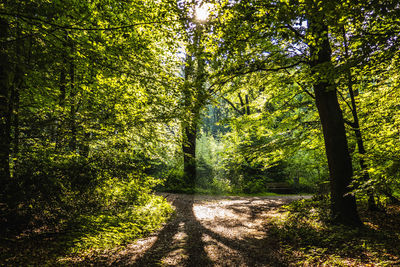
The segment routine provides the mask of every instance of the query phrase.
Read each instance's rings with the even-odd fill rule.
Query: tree
[[[334,2],[326,3],[319,1],[308,1],[292,3],[282,2],[274,2],[262,3],[247,1],[227,6],[225,23],[222,30],[225,34],[223,46],[225,53],[236,67],[229,67],[228,76],[258,72],[282,71],[286,69],[307,68],[312,76],[305,83],[311,85],[314,91],[315,102],[319,115],[322,127],[330,175],[332,210],[333,218],[336,222],[351,225],[359,225],[360,221],[357,211],[355,198],[351,193],[350,185],[353,177],[352,162],[350,157],[342,112],[338,102],[336,86],[334,80],[336,75],[331,56],[332,54],[329,33],[329,25],[334,25],[339,18],[334,12],[338,7]],[[251,48],[243,51],[250,53],[242,55],[243,50],[246,46]],[[239,59],[235,61],[235,55]]]
[[[183,107],[184,111],[182,125],[182,144],[184,176],[186,186],[193,187],[196,181],[196,144],[198,125],[200,121],[201,112],[205,105],[209,96],[205,88],[206,78],[206,57],[204,45],[204,36],[206,29],[206,25],[202,22],[194,15],[192,11],[200,8],[198,1],[187,2],[178,2],[178,11],[182,26],[182,31],[181,33],[184,37],[185,50],[184,69],[184,84],[182,89]]]
[[[0,183],[3,185],[1,194],[3,198],[6,192],[4,191],[6,186],[9,182],[10,178],[10,169],[9,165],[10,147],[10,112],[9,108],[10,104],[10,66],[7,47],[7,41],[9,29],[8,21],[4,18],[0,18],[0,87]]]
[[[312,7],[310,16],[308,21],[310,33],[313,39],[310,49],[311,62],[310,60],[311,73],[316,76],[316,80],[313,85],[315,94],[315,100],[322,126],[324,137],[330,175],[331,195],[333,219],[338,222],[349,225],[359,225],[361,222],[358,216],[356,204],[354,196],[350,194],[351,190],[350,186],[353,174],[351,158],[348,150],[348,146],[343,117],[337,98],[337,91],[330,75],[332,75],[331,50],[328,35],[329,28],[321,18],[323,14],[318,12],[316,6]]]
[[[104,185],[112,180],[118,183],[136,185],[145,192],[154,186],[154,179],[148,177],[148,162],[157,157],[163,159],[163,154],[174,141],[167,129],[172,120],[179,117],[177,98],[181,80],[176,74],[178,70],[178,46],[171,36],[175,35],[176,17],[168,12],[169,1],[163,1],[156,4],[152,1],[128,1],[124,2],[108,1],[81,2],[61,1],[51,2],[37,0],[25,2],[10,1],[0,4],[0,19],[1,23],[0,50],[0,157],[1,203],[7,197],[8,216],[17,218],[19,214],[41,214],[44,209],[55,216],[77,205],[81,205],[90,198],[95,199],[96,190],[104,192]],[[81,196],[69,204],[67,198],[75,194]],[[136,194],[133,187],[132,196]]]

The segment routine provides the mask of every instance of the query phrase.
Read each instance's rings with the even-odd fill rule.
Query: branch
[[[255,69],[251,69],[247,71],[243,72],[237,72],[234,74],[238,74],[243,75],[255,72],[262,71],[268,72],[270,71],[274,71],[285,70],[291,68],[292,68],[299,65],[303,63],[307,63],[308,62],[304,61],[301,60],[297,62],[290,65],[274,68],[262,68],[256,67]]]
[[[288,75],[290,75],[290,76],[296,84],[298,84],[299,87],[307,94],[313,99],[315,99],[315,97],[311,92],[304,88],[302,84],[295,79],[293,77],[289,72],[287,69],[285,70]]]
[[[348,125],[353,128],[355,128],[355,123],[348,120],[344,118],[343,117],[344,122]]]
[[[214,83],[206,90],[213,94],[215,91],[213,88],[218,85],[219,85],[219,89],[220,88],[233,79],[239,76],[248,74],[259,71],[263,71],[267,72],[278,71],[288,69],[299,65],[303,63],[306,64],[308,62],[300,60],[302,61],[299,61],[290,65],[274,68],[259,68],[242,72],[234,72],[233,75],[227,78],[223,81],[222,82],[218,81]]]
[[[349,108],[352,113],[353,111],[353,110],[349,103],[347,102],[342,93],[338,90],[336,90],[342,99],[346,104]]]
[[[305,36],[299,32],[292,26],[289,24],[284,25],[287,27],[285,28],[287,28],[295,34],[298,38],[303,39],[305,38]]]
[[[220,96],[223,100],[227,102],[233,109],[241,115],[244,115],[243,112],[242,112],[230,101],[224,97],[222,96]]]
[[[60,25],[43,19],[29,16],[25,15],[8,13],[4,12],[0,12],[0,15],[12,16],[12,17],[16,16],[27,19],[36,21],[62,29],[67,30],[91,31],[109,31],[122,29],[131,28],[138,26],[144,25],[165,24],[172,22],[176,22],[180,20],[176,20],[158,21],[148,22],[144,22],[124,25],[111,27],[77,27],[69,25]]]

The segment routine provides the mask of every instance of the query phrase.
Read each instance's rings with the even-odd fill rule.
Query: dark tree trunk
[[[13,103],[12,108],[13,119],[12,119],[14,135],[13,136],[13,147],[14,169],[13,176],[16,178],[18,174],[18,170],[19,162],[18,163],[19,155],[19,141],[20,137],[19,118],[20,95],[20,91],[22,87],[23,83],[24,72],[23,63],[23,57],[21,53],[23,49],[23,42],[21,38],[21,30],[18,24],[17,33],[17,40],[15,50],[17,61],[16,59],[15,73],[13,83],[13,87],[12,94],[11,98]]]
[[[74,50],[74,46],[71,42],[71,53],[69,74],[70,78],[70,134],[71,134],[69,146],[71,151],[76,151],[77,147],[77,141],[76,114],[76,105],[75,100],[76,102],[75,95],[76,97],[75,78],[75,64],[73,56]]]
[[[331,53],[331,49],[328,37],[328,28],[322,21],[314,20],[313,16],[309,22],[309,29],[312,35],[315,39],[315,44],[311,46],[310,51],[311,60],[310,65],[312,69],[312,73],[316,79],[314,83],[315,99],[323,131],[327,158],[330,175],[330,179],[332,210],[333,219],[335,222],[347,225],[360,225],[361,223],[357,210],[355,196],[348,194],[351,190],[349,187],[353,174],[351,159],[349,152],[342,112],[338,103],[337,94],[332,75]]]
[[[196,175],[196,144],[197,132],[196,125],[190,124],[192,125],[186,125],[183,130],[184,132],[184,139],[182,144],[182,148],[184,156],[184,178],[187,186],[191,187],[195,187]]]
[[[352,106],[353,124],[353,128],[357,143],[358,149],[360,156],[359,162],[362,173],[362,179],[365,183],[371,179],[368,172],[368,167],[364,159],[366,152],[364,145],[362,134],[360,128],[359,122],[354,95],[353,91],[352,86],[351,74],[349,72],[349,91],[351,99]],[[371,211],[375,211],[379,210],[375,202],[374,196],[372,190],[368,189],[368,209]]]
[[[10,178],[10,166],[9,162],[10,150],[10,115],[9,111],[10,99],[10,84],[9,80],[10,72],[10,67],[6,44],[2,43],[4,44],[0,44],[0,176],[1,192],[2,196],[0,197],[5,197],[6,191],[6,186],[9,182]],[[0,37],[3,41],[7,38],[8,30],[8,22],[5,20],[0,18]]]
[[[360,156],[359,162],[362,173],[362,179],[365,183],[371,179],[368,172],[368,167],[364,159],[366,152],[362,135],[360,128],[360,126],[355,98],[355,94],[353,88],[353,80],[350,68],[349,66],[347,69],[347,77],[348,87],[351,103],[351,110],[353,119],[352,128],[353,128]],[[377,211],[379,210],[374,198],[374,194],[373,194],[372,190],[368,190],[368,209],[371,211]],[[346,60],[349,58],[348,45],[344,27],[343,28],[343,33],[345,53]]]
[[[67,73],[66,67],[67,69],[68,59],[67,51],[68,45],[67,47],[68,36],[66,32],[65,33],[65,40],[62,44],[63,50],[62,54],[62,58],[60,70],[59,83],[60,94],[59,95],[59,104],[63,114],[65,110],[66,91],[67,85],[67,78],[66,71]],[[56,121],[56,123],[57,131],[56,129],[55,147],[57,151],[61,149],[62,145],[63,135],[63,123],[62,119]]]
[[[194,187],[196,179],[196,160],[195,156],[196,146],[196,127],[194,127],[194,120],[192,112],[193,112],[193,93],[194,95],[193,81],[194,63],[191,55],[187,53],[185,63],[186,63],[185,68],[184,74],[185,82],[183,90],[184,100],[184,104],[186,113],[190,114],[186,120],[182,122],[182,144],[184,175],[185,186],[190,187]]]
[[[245,95],[246,107],[246,114],[249,115],[250,115],[250,111],[249,98],[247,94]]]

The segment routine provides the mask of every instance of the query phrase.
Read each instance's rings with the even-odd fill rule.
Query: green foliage
[[[185,184],[184,181],[184,177],[183,170],[181,169],[172,168],[167,171],[162,172],[162,176],[165,180],[164,186],[162,188],[163,191],[166,191],[179,192],[185,189],[183,185]]]
[[[142,194],[141,198],[135,205],[111,206],[101,212],[95,212],[92,214],[85,214],[78,217],[71,225],[76,227],[69,233],[70,237],[77,236],[71,240],[73,244],[70,249],[70,253],[76,253],[93,252],[93,250],[103,250],[125,245],[140,237],[142,237],[160,227],[167,219],[172,212],[172,208],[162,197],[150,195],[144,196]],[[133,187],[128,185],[116,185],[109,194],[119,190],[124,191],[129,191]]]
[[[0,4],[0,183],[0,209],[6,214],[0,218],[0,228],[5,231],[64,226],[75,218],[77,251],[123,244],[154,229],[166,219],[171,210],[166,203],[150,193],[155,189],[191,193],[232,193],[263,194],[271,182],[286,182],[298,191],[315,192],[320,184],[327,184],[329,176],[321,126],[315,102],[316,80],[330,83],[328,90],[336,90],[347,126],[348,149],[351,154],[354,172],[352,191],[362,201],[372,194],[385,206],[400,197],[400,109],[398,20],[400,8],[393,2],[277,1],[217,1],[210,22],[198,23],[191,13],[196,2],[160,0],[128,1],[58,1],[32,0],[28,1],[7,1]],[[326,202],[302,202],[289,207],[291,221],[304,222],[304,229],[295,224],[286,226],[287,236],[312,242],[303,237],[296,237],[297,230],[328,246],[328,242],[315,231],[329,216]],[[183,152],[187,141],[196,142],[197,179],[194,188],[187,188]],[[325,27],[332,59],[314,67],[320,38],[316,32]],[[187,133],[199,128],[197,138],[188,141]],[[361,133],[365,152],[361,152],[356,130]],[[329,237],[339,241],[343,237]],[[358,115],[359,126],[354,124]]]
[[[222,166],[223,152],[223,144],[219,137],[222,133],[217,130],[213,133],[214,132],[206,132],[207,128],[205,121],[205,128],[202,127],[202,131],[197,141],[197,149],[196,153],[197,159],[197,180],[196,185],[200,188],[207,189],[211,192],[216,193],[226,193],[231,191],[230,181],[227,179],[226,174]]]

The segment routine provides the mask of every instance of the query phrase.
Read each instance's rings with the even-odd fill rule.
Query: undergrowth
[[[71,253],[83,253],[94,250],[110,249],[120,245],[124,245],[155,230],[165,222],[173,211],[171,206],[161,196],[152,196],[144,204],[117,208],[112,210],[101,212],[97,214],[90,214],[82,215],[77,221],[78,228],[71,231],[71,236],[79,236],[72,239]]]
[[[270,228],[270,234],[276,238],[280,244],[282,252],[291,264],[302,266],[394,266],[400,264],[400,207],[388,206],[386,213],[371,213],[364,210],[359,211],[365,226],[356,229],[338,225],[331,224],[329,213],[329,199],[326,198],[314,199],[296,201],[285,207],[281,216],[275,217]]]
[[[9,236],[0,239],[0,265],[22,266],[57,265],[62,264],[67,265],[80,262],[87,258],[111,249],[116,250],[121,249],[126,245],[133,242],[134,240],[144,236],[160,227],[169,217],[173,211],[172,206],[162,197],[151,194],[147,194],[145,198],[133,205],[127,203],[88,213],[81,214],[75,218],[64,222],[60,222],[60,226],[58,230],[42,228],[20,234],[17,236]]]

